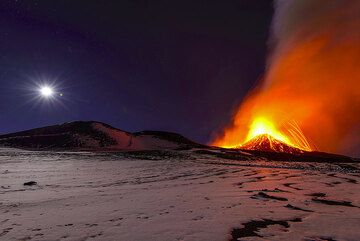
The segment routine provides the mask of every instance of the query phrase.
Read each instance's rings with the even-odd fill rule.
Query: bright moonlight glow
[[[44,86],[40,88],[40,94],[45,97],[50,97],[52,96],[54,92],[53,89],[47,86]]]

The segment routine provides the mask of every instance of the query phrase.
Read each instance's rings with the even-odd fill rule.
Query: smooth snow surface
[[[181,240],[185,241],[251,240],[360,240],[360,176],[358,164],[345,165],[317,163],[287,163],[256,160],[233,161],[211,157],[190,151],[174,151],[163,154],[155,153],[144,156],[128,155],[121,153],[59,152],[36,152],[11,149],[0,149],[0,240],[85,240],[164,241]],[[37,185],[24,187],[23,182],[36,181]]]
[[[115,129],[110,129],[112,128],[107,127],[100,123],[94,123],[93,126],[96,130],[100,131],[115,140],[116,144],[109,147],[110,148],[121,150],[145,150],[168,149],[174,149],[179,147],[179,144],[162,139],[160,139],[150,135],[148,136],[135,136],[126,132]]]

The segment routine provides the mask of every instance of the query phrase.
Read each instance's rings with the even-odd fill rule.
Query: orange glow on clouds
[[[353,2],[353,4],[345,5],[343,9],[337,9],[329,10],[323,17],[324,25],[318,24],[314,26],[301,26],[284,40],[277,45],[271,57],[267,72],[262,82],[248,95],[235,112],[231,123],[215,139],[211,144],[216,146],[227,147],[239,147],[245,142],[259,134],[268,134],[285,143],[304,150],[314,150],[316,146],[320,151],[337,152],[342,152],[344,141],[354,127],[360,123],[360,30],[360,15],[356,15],[351,21],[347,18],[350,11],[355,12],[354,8],[360,11],[360,2]]]

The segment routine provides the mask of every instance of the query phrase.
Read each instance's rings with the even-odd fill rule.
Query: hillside
[[[58,125],[48,126],[4,135],[0,135],[0,145],[11,147],[35,149],[48,150],[55,149],[78,150],[146,150],[169,149],[181,149],[201,146],[180,135],[175,133],[156,131],[145,131],[133,133],[128,132],[117,129],[109,125],[100,122],[92,121],[77,121],[75,122],[70,122]]]

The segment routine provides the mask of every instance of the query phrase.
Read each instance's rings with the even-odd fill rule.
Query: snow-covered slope
[[[166,132],[150,131],[131,133],[117,129],[104,123],[91,121],[77,121],[75,122],[70,122],[59,125],[49,126],[0,136],[0,145],[22,148],[41,149],[70,149],[103,150],[145,150],[168,149],[176,149],[196,147],[200,145],[189,140],[178,134]]]
[[[126,152],[114,154],[94,152],[68,152],[28,151],[0,148],[0,241],[26,240],[31,241],[118,241],[234,241],[238,240],[257,241],[323,241],[327,240],[350,241],[360,240],[360,164],[334,163],[275,162],[255,158],[244,154],[236,160],[226,159],[199,153],[195,150],[170,150],[165,152],[155,151],[147,151],[147,159],[140,153]],[[36,181],[34,185],[23,185],[31,181]]]

